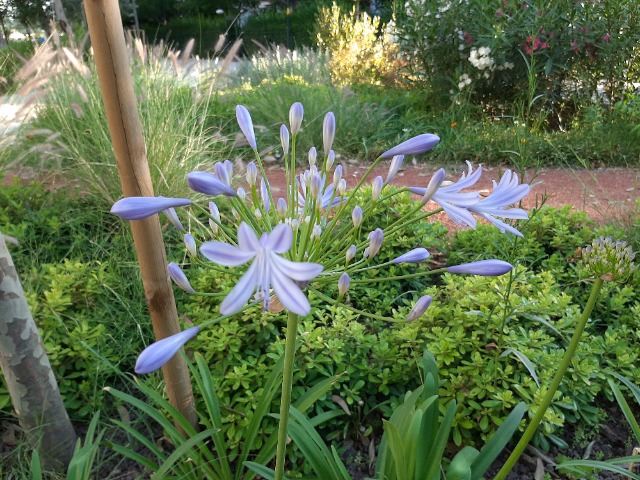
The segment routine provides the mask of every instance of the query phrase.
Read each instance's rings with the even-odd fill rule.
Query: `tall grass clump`
[[[172,196],[184,194],[186,188],[185,173],[205,164],[210,158],[219,156],[225,146],[217,135],[206,127],[205,117],[211,89],[202,91],[191,86],[188,77],[192,69],[199,67],[190,60],[189,47],[181,54],[162,47],[151,49],[136,40],[131,46],[132,51],[134,84],[138,99],[138,108],[147,147],[147,155],[156,192],[161,195]],[[48,135],[55,134],[55,140],[46,142],[42,135],[33,140],[42,146],[36,152],[55,151],[56,162],[41,162],[41,166],[71,172],[86,192],[98,195],[109,203],[122,196],[120,184],[96,72],[91,57],[85,62],[83,50],[72,51],[68,49],[54,51],[54,60],[75,67],[65,69],[48,79],[48,93],[33,124],[38,132]],[[42,68],[40,57],[36,54],[30,61]]]
[[[242,61],[234,75],[242,84],[248,83],[253,86],[258,85],[265,81],[273,82],[288,76],[302,79],[310,84],[326,84],[331,82],[331,76],[328,66],[329,58],[328,54],[307,47],[291,50],[279,45],[273,45],[252,55],[248,61]]]

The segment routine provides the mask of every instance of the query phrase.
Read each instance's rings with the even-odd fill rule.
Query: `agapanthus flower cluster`
[[[280,127],[280,136],[285,165],[286,187],[281,197],[272,190],[260,157],[251,117],[247,109],[239,104],[236,109],[238,124],[255,156],[243,172],[235,172],[231,161],[216,162],[211,172],[197,171],[188,174],[187,181],[192,190],[205,196],[205,206],[184,198],[138,197],[125,198],[115,203],[111,212],[127,220],[137,220],[161,212],[168,213],[175,225],[181,224],[178,217],[186,213],[176,207],[189,208],[192,230],[183,234],[188,259],[221,270],[238,269],[238,280],[219,305],[220,316],[185,332],[152,344],[140,357],[135,371],[145,373],[160,367],[192,336],[226,316],[231,316],[257,304],[269,311],[275,300],[291,313],[302,316],[309,315],[313,307],[306,292],[312,291],[323,301],[350,308],[350,289],[355,283],[384,282],[385,277],[373,278],[366,274],[374,266],[381,272],[395,264],[408,264],[420,277],[446,271],[454,274],[501,275],[513,269],[509,263],[498,260],[487,260],[435,270],[424,267],[431,255],[419,237],[409,252],[394,252],[391,261],[379,261],[386,245],[408,225],[424,220],[434,212],[426,212],[424,205],[432,199],[456,222],[475,228],[477,217],[485,218],[503,231],[521,235],[512,225],[500,219],[522,219],[528,216],[522,208],[509,208],[529,193],[529,186],[519,184],[517,175],[508,170],[485,198],[473,189],[482,173],[482,167],[471,167],[455,182],[446,181],[446,171],[439,169],[426,186],[395,188],[391,186],[406,156],[423,154],[437,145],[440,137],[428,133],[415,136],[380,154],[363,178],[356,185],[347,185],[343,165],[337,164],[333,145],[336,133],[336,118],[330,111],[324,118],[322,151],[297,152],[297,139],[304,117],[303,105],[296,103],[290,108],[289,123]],[[396,195],[419,194],[422,198],[411,211],[391,225],[365,229],[364,225],[375,225],[376,208]],[[166,271],[174,283],[189,294],[207,294],[194,290],[184,269],[171,262]],[[423,294],[405,314],[405,321],[414,321],[424,314],[433,299]],[[388,175],[370,178],[373,168],[385,159],[391,160]],[[370,193],[363,195],[363,186],[370,186]],[[356,311],[365,318],[368,312]],[[305,158],[301,166],[298,157]]]

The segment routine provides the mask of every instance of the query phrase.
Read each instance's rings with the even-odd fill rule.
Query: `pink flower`
[[[612,36],[608,33],[601,37],[601,39],[605,42],[609,42],[611,40]]]
[[[496,11],[495,16],[496,18],[500,18],[502,17],[504,13],[502,8],[500,8]]]

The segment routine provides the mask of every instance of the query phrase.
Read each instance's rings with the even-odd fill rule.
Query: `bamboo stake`
[[[83,0],[92,47],[122,188],[125,196],[154,196],[153,189],[146,153],[141,123],[138,114],[130,67],[130,61],[126,47],[118,0]],[[160,340],[180,331],[175,302],[167,271],[166,255],[158,215],[146,219],[131,221],[134,242],[140,266],[143,284],[156,339]],[[197,419],[191,384],[186,363],[180,355],[176,356],[162,368],[170,402],[196,427]]]

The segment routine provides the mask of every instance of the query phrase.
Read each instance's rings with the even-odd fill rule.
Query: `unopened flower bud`
[[[287,125],[282,124],[280,128],[280,135],[281,143],[283,151],[283,156],[286,156],[289,152],[289,146],[290,138],[289,131],[286,126]]]
[[[229,168],[227,166],[226,162],[223,163],[219,162],[214,164],[214,173],[226,186],[231,187],[231,176],[229,172]]]
[[[200,329],[197,325],[186,330],[160,340],[150,345],[141,352],[136,362],[135,371],[138,374],[147,374],[159,369],[172,358],[185,343],[196,335]]]
[[[353,208],[352,215],[352,220],[355,227],[357,228],[361,225],[363,217],[363,212],[360,206],[356,206]]]
[[[388,173],[388,174],[384,183],[388,184],[394,179],[401,167],[404,159],[404,155],[397,155],[393,157]]]
[[[425,248],[420,247],[412,250],[394,259],[393,262],[394,264],[405,263],[419,263],[429,258],[430,254]]]
[[[251,148],[255,150],[257,148],[253,125],[251,117],[248,111],[245,106],[240,105],[236,105],[236,117],[241,130],[245,136]]]
[[[246,197],[246,192],[244,188],[243,187],[239,187],[237,190],[237,196],[243,201],[245,201]]]
[[[180,220],[175,209],[175,208],[172,207],[163,211],[163,212],[170,222],[177,230],[182,231],[184,230],[184,228],[180,221]]]
[[[432,297],[428,295],[424,295],[417,301],[408,316],[406,320],[407,322],[411,322],[417,319],[423,315],[426,311],[432,302]]]
[[[233,209],[232,207],[231,212],[236,221],[240,221],[241,219],[241,217],[238,211],[234,208]]]
[[[343,297],[348,290],[350,285],[350,277],[345,271],[340,277],[338,283],[338,287],[339,297]]]
[[[312,237],[316,239],[319,239],[321,235],[322,231],[322,229],[320,225],[315,225],[313,228],[312,233]]]
[[[262,201],[263,201],[263,205],[265,212],[269,212],[270,208],[269,186],[268,181],[263,178],[262,177],[261,182],[260,189]]]
[[[289,116],[289,120],[290,124],[291,134],[295,136],[299,132],[303,118],[304,114],[304,110],[302,104],[296,101],[290,108]]]
[[[254,162],[250,162],[247,166],[246,178],[248,183],[251,187],[255,186],[257,178],[258,172],[257,166]]]
[[[330,150],[327,155],[326,166],[326,171],[330,171],[335,161],[335,152],[332,150]]]
[[[187,174],[187,182],[190,188],[196,192],[211,195],[217,195],[236,196],[236,192],[232,188],[217,176],[208,172],[194,171]]]
[[[308,153],[308,158],[309,164],[311,167],[315,166],[317,158],[317,151],[315,147],[311,147]]]
[[[383,180],[381,176],[376,176],[372,184],[372,199],[375,201],[379,199],[383,186]]]
[[[342,165],[338,165],[335,170],[334,173],[333,178],[333,182],[334,188],[337,188],[342,177],[343,173],[343,169]]]
[[[257,220],[261,220],[262,218],[262,213],[259,208],[257,208],[254,210],[254,214]]]
[[[355,258],[357,252],[357,248],[356,245],[351,245],[347,250],[345,257],[347,265],[353,258]]]
[[[447,270],[449,273],[460,274],[468,274],[482,276],[499,276],[510,272],[513,268],[513,266],[507,262],[499,260],[484,260],[455,266],[448,267]]]
[[[195,291],[190,284],[186,276],[180,267],[172,262],[168,264],[167,270],[170,277],[176,285],[186,292],[194,295]]]
[[[320,195],[322,194],[323,179],[320,174],[315,174],[311,180],[310,191],[311,197],[318,200]]]
[[[334,140],[336,127],[335,120],[335,116],[333,112],[329,112],[324,116],[323,129],[323,151],[326,156],[330,150]]]
[[[136,220],[145,218],[173,207],[188,205],[192,202],[188,199],[178,198],[152,197],[126,197],[116,202],[112,207],[110,212],[115,215],[126,220]]]
[[[184,235],[184,242],[187,250],[192,257],[196,258],[198,254],[197,255],[197,250],[196,243],[194,238],[190,233],[189,235],[188,233]]]
[[[282,198],[279,198],[276,204],[276,210],[280,218],[283,219],[285,218],[287,211],[287,203],[285,199],[281,197]]]
[[[347,185],[346,181],[343,177],[339,182],[338,184],[337,191],[339,195],[343,195],[346,193]]]
[[[412,138],[383,153],[380,157],[385,158],[389,158],[398,155],[417,155],[425,152],[435,147],[440,140],[438,136],[431,134],[423,134]]]
[[[445,170],[441,168],[434,174],[429,183],[426,189],[422,199],[422,204],[425,205],[437,191],[443,183],[445,176]]]
[[[221,221],[220,213],[218,208],[215,202],[209,202],[209,208],[211,215],[217,222]]]
[[[378,228],[370,233],[368,237],[370,242],[369,245],[369,249],[368,258],[373,258],[377,255],[382,245],[384,236],[383,229]]]

